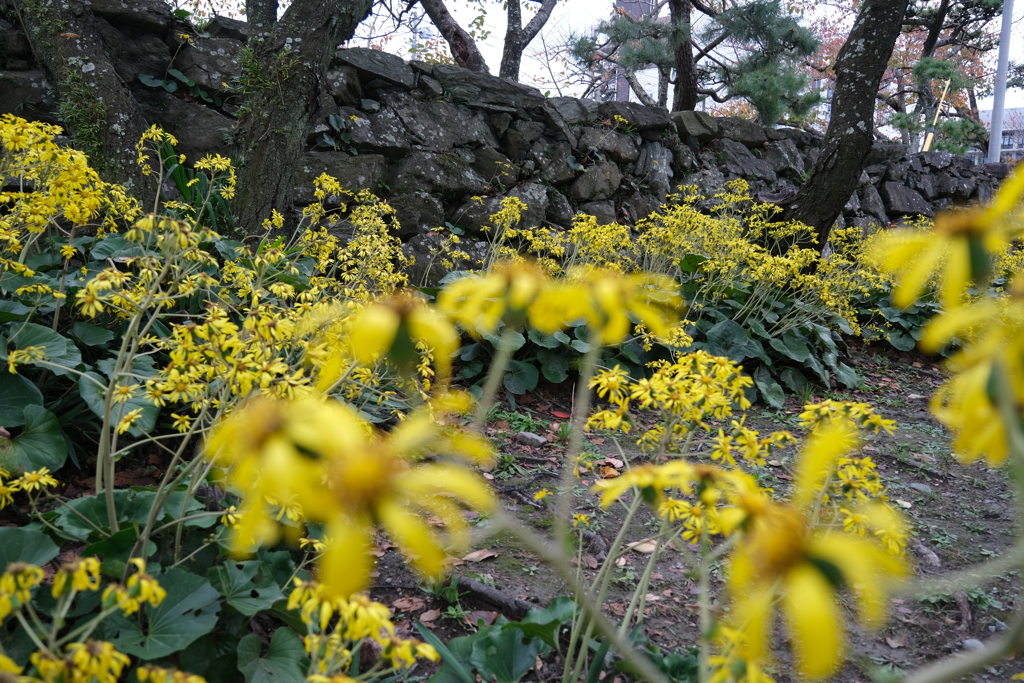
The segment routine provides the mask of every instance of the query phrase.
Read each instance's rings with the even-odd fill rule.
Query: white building
[[[1004,109],[1002,128],[1000,161],[1015,164],[1024,160],[1024,107]],[[982,163],[986,161],[987,152],[973,149],[968,152],[967,156],[977,163]],[[987,130],[991,130],[992,110],[984,110],[979,112],[981,122]]]

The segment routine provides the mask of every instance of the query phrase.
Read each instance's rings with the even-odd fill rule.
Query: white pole
[[[1011,37],[1011,27],[1013,19],[1013,0],[1004,0],[997,70],[994,85],[994,103],[991,122],[990,138],[987,161],[991,163],[1001,161],[1002,123],[1005,103],[1005,97]]]

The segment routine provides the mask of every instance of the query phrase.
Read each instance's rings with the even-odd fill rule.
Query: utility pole
[[[1011,37],[1011,27],[1013,19],[1013,0],[1004,0],[1000,39],[998,62],[994,86],[994,102],[991,121],[990,139],[987,160],[990,163],[1001,161],[1002,121],[1004,112],[1006,88]]]

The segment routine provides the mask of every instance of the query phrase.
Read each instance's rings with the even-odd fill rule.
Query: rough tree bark
[[[698,101],[699,94],[696,67],[693,54],[693,45],[690,37],[691,29],[691,13],[693,6],[691,0],[669,0],[670,19],[677,30],[685,32],[686,39],[674,49],[675,69],[676,73],[672,107],[672,111],[694,110]]]
[[[818,246],[824,248],[833,225],[858,184],[864,161],[872,145],[876,94],[901,27],[910,0],[866,0],[847,39],[840,50],[835,64],[836,82],[832,104],[832,113],[823,147],[810,178],[800,189],[795,199],[784,211],[783,219],[800,221],[814,228],[818,239]]]
[[[558,0],[543,0],[536,14],[523,29],[522,22],[522,12],[519,0],[508,0],[507,7],[507,28],[499,74],[503,78],[514,81],[518,83],[523,52],[529,44],[537,35],[548,20]]]
[[[319,96],[325,90],[324,76],[336,46],[352,36],[356,27],[369,13],[373,0],[295,0],[262,41],[251,41],[259,73],[243,73],[243,81],[248,81],[251,92],[245,102],[248,113],[236,129],[236,160],[240,162],[235,203],[239,232],[252,234],[261,231],[262,221],[270,217],[272,208],[284,212],[304,148],[306,135],[320,115]]]
[[[419,0],[421,5],[435,26],[445,39],[457,63],[464,68],[483,73],[490,73],[487,65],[474,40],[455,20],[448,11],[443,0]]]
[[[267,31],[276,23],[278,10],[278,0],[246,0],[245,4],[246,10],[246,19],[253,34],[256,34]]]
[[[14,6],[28,37],[37,60],[58,92],[61,104],[61,114],[75,146],[88,155],[91,163],[106,181],[124,184],[135,196],[147,201],[155,195],[156,187],[152,179],[144,175],[136,162],[135,144],[148,127],[145,117],[124,83],[117,74],[105,50],[97,19],[80,0],[14,0]]]

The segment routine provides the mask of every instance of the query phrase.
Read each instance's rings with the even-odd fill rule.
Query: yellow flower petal
[[[842,660],[845,648],[844,635],[841,629],[842,617],[834,593],[834,588],[822,573],[811,564],[801,563],[789,571],[786,577],[786,587],[782,602],[782,609],[791,634],[791,641],[797,668],[803,676],[812,679],[826,678],[837,669]]]

